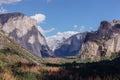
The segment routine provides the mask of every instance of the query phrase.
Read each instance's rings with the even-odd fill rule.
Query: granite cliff
[[[72,36],[64,41],[63,40],[63,44],[62,42],[55,50],[54,53],[56,57],[61,57],[70,56],[74,56],[78,55],[78,53],[81,48],[83,42],[86,36],[86,32],[84,33],[79,33]]]
[[[80,51],[79,50],[79,54],[81,58],[82,59],[88,59],[97,60],[102,58],[103,57],[110,57],[116,53],[118,53],[120,50],[120,21],[116,20],[112,21],[114,22],[102,21],[98,30],[98,31],[93,32],[95,33],[87,33],[84,43],[83,42],[82,47]]]
[[[51,53],[48,46],[47,45],[46,41],[44,37],[40,32],[38,29],[38,25],[36,20],[32,19],[29,17],[21,13],[8,13],[6,14],[0,14],[0,26],[2,29],[4,31],[11,37],[15,39],[19,44],[32,53],[40,57],[44,57],[49,56],[50,52]]]
[[[104,57],[109,58],[114,55],[119,55],[117,54],[120,50],[120,21],[118,20],[113,20],[112,22],[104,21],[101,22],[99,27],[97,31],[94,31],[82,33],[74,35],[63,42],[55,51],[56,52],[54,52],[57,57],[76,56],[78,56],[81,58],[79,59],[86,60],[99,60],[103,58]]]

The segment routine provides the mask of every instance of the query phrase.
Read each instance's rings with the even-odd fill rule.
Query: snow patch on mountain
[[[49,46],[52,51],[54,51],[57,47],[58,46],[64,41],[73,35],[78,33],[80,32],[72,31],[67,31],[65,32],[58,32],[57,34],[46,38],[48,46]]]

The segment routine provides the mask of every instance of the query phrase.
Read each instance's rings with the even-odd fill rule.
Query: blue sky
[[[47,36],[55,35],[58,32],[74,31],[81,32],[86,31],[90,29],[95,30],[97,30],[101,21],[104,20],[112,21],[114,19],[120,19],[120,0],[2,0],[0,1],[1,7],[1,9],[6,11],[7,12],[21,12],[29,16],[32,16],[36,14],[41,14],[45,15],[46,18],[45,18],[44,22],[38,24],[45,30],[48,30],[49,33],[44,34]]]

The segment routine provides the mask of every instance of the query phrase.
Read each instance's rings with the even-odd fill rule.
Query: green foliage
[[[46,64],[47,66],[54,67],[62,67],[62,69],[60,69],[56,74],[58,75],[54,75],[54,74],[50,76],[46,76],[49,77],[50,77],[49,80],[60,80],[64,79],[66,80],[70,80],[70,78],[72,78],[71,80],[120,80],[120,57],[116,58],[112,60],[106,60],[98,62],[86,63],[79,63],[73,62],[73,63],[57,64]],[[51,73],[53,72],[50,72],[47,74]],[[65,75],[62,74],[64,73]],[[52,79],[50,78],[52,77]]]
[[[38,80],[37,77],[38,76],[34,73],[30,72],[20,72],[18,73],[23,75],[18,75],[16,76],[17,80]]]
[[[41,65],[42,62],[44,62],[42,58],[36,56],[29,52],[20,45],[16,43],[16,41],[9,37],[10,36],[5,35],[5,33],[1,31],[0,32],[0,80],[39,80],[38,78],[40,75],[40,73],[37,73],[33,71],[27,70],[29,71],[25,70],[24,70],[24,65],[23,67],[19,66],[18,67],[16,63],[23,62],[28,64],[26,65],[25,66],[26,67],[29,69],[29,65],[30,67],[32,63],[32,65],[35,64],[34,66]]]
[[[56,71],[47,70],[40,68],[42,67],[41,63],[44,63],[44,60],[40,58],[33,55],[23,48],[13,40],[8,37],[4,35],[3,38],[4,38],[9,41],[10,41],[10,43],[8,42],[4,47],[0,48],[0,80],[37,80],[120,80],[120,58],[115,58],[118,57],[120,54],[120,52],[116,53],[112,53],[111,57],[109,58],[112,60],[110,60],[106,57],[102,57],[102,61],[98,62],[94,62],[89,59],[92,55],[84,55],[88,57],[88,59],[87,60],[83,60],[83,61],[78,58],[73,56],[64,58],[57,61],[54,64],[49,62],[48,64],[46,61],[46,66],[52,68],[56,67],[60,69]],[[9,78],[10,79],[3,79],[4,75],[6,77],[5,75],[6,73]],[[101,43],[98,42],[99,45],[103,44],[103,42]],[[2,36],[0,32],[0,39],[1,37]],[[12,76],[15,79],[11,79]],[[38,71],[33,71],[35,70],[33,69],[37,70]],[[84,51],[87,52],[87,50]],[[32,68],[33,70],[31,70]],[[40,70],[41,69],[43,70]]]

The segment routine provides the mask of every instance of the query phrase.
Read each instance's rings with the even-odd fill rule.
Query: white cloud
[[[79,32],[73,31],[68,31],[64,32],[57,32],[57,35],[61,36],[72,35],[77,33]]]
[[[51,32],[55,30],[55,28],[48,29],[46,30],[44,29],[40,26],[38,26],[39,31],[44,35],[46,35],[46,34]]]
[[[39,13],[40,14],[36,14],[30,17],[36,20],[38,24],[40,24],[44,22],[46,18],[47,17],[43,14]],[[51,32],[55,30],[55,28],[48,29],[46,30],[44,29],[40,26],[38,26],[39,31],[44,35],[46,35],[46,34]]]
[[[0,14],[7,13],[7,10],[2,7],[0,9]]]
[[[43,23],[41,22],[45,21],[46,17],[44,14],[38,13],[40,14],[36,14],[33,16],[30,17],[34,19],[37,20],[38,23]]]
[[[84,32],[84,28],[86,28],[84,26],[80,26],[79,29],[80,32]]]
[[[74,25],[73,26],[73,27],[75,31],[84,32],[85,27],[84,26],[80,26],[76,24]]]
[[[78,29],[78,24],[77,26],[76,24],[72,27],[76,29],[77,27]]]
[[[58,40],[64,38],[62,37],[67,38],[75,34],[80,33],[76,31],[67,31],[65,32],[57,32],[57,34],[52,36],[46,37],[48,38],[52,37],[53,38],[57,38]]]
[[[50,49],[54,51],[59,45],[61,43],[65,40],[73,35],[78,33],[79,32],[71,31],[68,31],[64,32],[56,32],[58,33],[52,36],[46,37],[47,42],[49,47],[50,47]]]
[[[50,28],[52,29],[44,30],[44,34],[49,33],[55,30],[55,28]]]
[[[3,4],[9,4],[22,1],[23,0],[0,0],[0,5]]]

